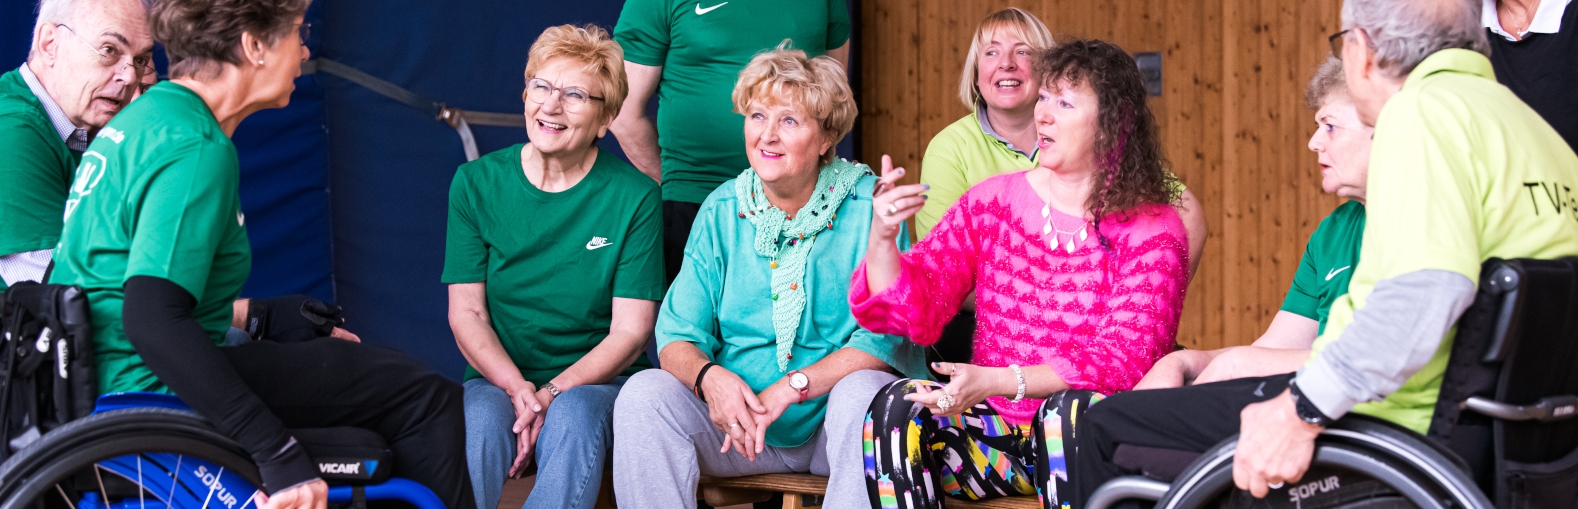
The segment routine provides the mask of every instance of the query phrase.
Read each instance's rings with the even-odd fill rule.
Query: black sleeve
[[[282,423],[246,385],[192,314],[196,301],[189,292],[167,279],[135,275],[124,286],[123,324],[127,337],[149,368],[186,403],[223,433],[239,443],[258,465],[267,493],[271,494],[318,478],[316,468]]]

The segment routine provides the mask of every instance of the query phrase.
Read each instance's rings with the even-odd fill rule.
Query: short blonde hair
[[[978,70],[978,55],[982,46],[990,43],[989,37],[1001,29],[1012,33],[1031,48],[1032,52],[1042,51],[1052,48],[1055,44],[1050,31],[1037,17],[1025,10],[1015,7],[1009,7],[991,14],[981,21],[972,38],[960,81],[959,97],[964,104],[973,111],[982,98],[977,83],[979,75]]]
[[[596,76],[603,90],[602,113],[607,120],[616,117],[628,93],[628,83],[625,73],[622,47],[604,29],[592,24],[577,26],[567,24],[548,28],[539,36],[530,49],[524,75],[525,79],[530,79],[550,60],[561,57],[568,58],[583,63],[582,71]],[[523,91],[522,96],[523,102],[527,92]]]
[[[786,40],[775,49],[758,53],[741,72],[732,94],[734,111],[743,115],[753,102],[764,101],[774,104],[785,104],[804,110],[816,119],[824,132],[830,135],[835,144],[851,131],[858,114],[858,110],[842,64],[827,55],[809,59],[803,50],[790,49],[790,40]],[[836,153],[836,148],[831,148],[820,158],[823,165],[830,163]]]

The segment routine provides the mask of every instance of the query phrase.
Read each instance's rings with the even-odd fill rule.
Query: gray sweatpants
[[[632,375],[621,392],[614,407],[614,484],[620,509],[666,509],[695,507],[698,481],[701,474],[724,477],[772,473],[811,473],[830,477],[824,507],[828,509],[853,509],[870,507],[863,471],[862,428],[870,403],[881,388],[898,377],[880,371],[858,371],[839,381],[831,392],[823,425],[804,445],[792,448],[766,447],[753,463],[734,451],[718,453],[727,436],[712,425],[706,403],[696,398],[687,386],[665,371],[654,369]]]

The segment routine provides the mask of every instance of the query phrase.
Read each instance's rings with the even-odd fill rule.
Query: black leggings
[[[1059,495],[1070,489],[1063,444],[1066,437],[1073,437],[1075,423],[1090,405],[1102,399],[1102,395],[1088,391],[1063,391],[1046,400],[1030,424],[1010,425],[987,404],[980,403],[957,416],[935,417],[924,406],[902,399],[925,384],[938,391],[945,385],[925,380],[901,379],[890,384],[879,393],[868,412],[864,433],[865,474],[872,507],[882,509],[905,507],[935,509],[943,507],[939,491],[960,499],[978,500],[1012,496],[1040,495],[1043,508],[1061,507]]]
[[[450,508],[474,508],[475,504],[466,467],[463,397],[460,386],[436,373],[423,362],[400,351],[329,338],[322,338],[311,341],[287,344],[264,341],[220,349],[231,366],[249,388],[284,425],[291,428],[357,427],[375,431],[385,438],[395,458],[394,476],[408,478],[427,486]]]
[[[1073,509],[1083,507],[1095,490],[1109,480],[1120,476],[1146,473],[1158,458],[1198,455],[1239,432],[1240,412],[1248,405],[1271,399],[1286,390],[1293,373],[1275,376],[1238,379],[1174,389],[1134,391],[1114,395],[1080,418],[1077,436],[1071,441],[1079,452],[1068,462],[1074,469],[1071,500]],[[1149,460],[1131,461],[1115,457],[1119,444],[1151,450]],[[1163,461],[1171,473],[1181,470],[1175,462]]]

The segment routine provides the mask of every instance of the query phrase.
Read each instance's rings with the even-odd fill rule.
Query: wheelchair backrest
[[[1528,469],[1570,479],[1578,490],[1578,419],[1572,419],[1578,402],[1578,336],[1578,257],[1553,260],[1490,260],[1484,263],[1476,300],[1460,320],[1429,435],[1460,455],[1471,465],[1483,489],[1504,508]]]
[[[19,282],[6,290],[0,301],[0,460],[37,439],[44,432],[91,413],[98,388],[87,299],[80,288],[73,286]]]

